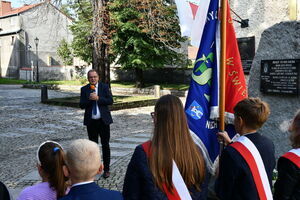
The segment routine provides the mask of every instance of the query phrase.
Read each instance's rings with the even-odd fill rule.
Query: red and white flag
[[[180,24],[181,32],[182,36],[186,36],[190,38],[191,40],[191,44],[194,46],[199,47],[205,23],[207,18],[207,14],[210,1],[211,0],[175,0],[175,1],[177,8]]]
[[[248,97],[248,95],[246,83],[243,70],[239,51],[232,19],[230,13],[230,6],[227,0],[227,15],[226,42],[226,78],[225,101],[225,107],[226,119],[230,121],[234,118],[233,113],[234,113],[233,109],[236,103]]]

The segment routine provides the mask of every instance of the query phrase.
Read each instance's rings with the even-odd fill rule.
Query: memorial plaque
[[[245,74],[249,74],[251,68],[252,62],[254,58],[255,54],[255,38],[254,36],[252,37],[248,37],[240,38],[236,39],[238,40],[238,45],[241,58],[243,69]]]
[[[300,63],[300,59],[288,59],[284,60],[262,60],[261,63],[261,77],[260,88],[261,92],[265,93],[276,94],[287,94],[298,95],[299,89],[299,75]]]

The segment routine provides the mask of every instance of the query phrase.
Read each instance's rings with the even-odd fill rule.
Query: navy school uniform
[[[253,179],[252,174],[248,165],[244,159],[237,150],[229,145],[223,151],[220,159],[219,174],[216,183],[215,187],[217,196],[222,200],[254,200],[259,199],[257,190]],[[253,133],[245,135],[256,147],[260,154],[264,164],[269,182],[271,188],[272,186],[272,176],[276,163],[274,154],[275,152],[274,145],[270,139],[257,133]]]

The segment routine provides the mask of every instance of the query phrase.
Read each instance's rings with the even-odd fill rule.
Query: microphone
[[[95,92],[95,87],[96,89],[95,85],[92,85],[91,83],[90,88],[92,93]]]

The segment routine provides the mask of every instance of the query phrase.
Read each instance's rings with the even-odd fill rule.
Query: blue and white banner
[[[186,102],[185,109],[188,120],[188,124],[192,134],[193,138],[200,147],[204,153],[208,166],[212,167],[214,161],[219,153],[219,145],[217,141],[216,133],[218,132],[218,122],[214,120],[210,119],[210,115],[218,117],[218,87],[219,89],[218,80],[218,57],[217,52],[219,41],[218,42],[219,34],[218,26],[219,24],[218,18],[219,0],[211,0],[208,11],[206,23],[203,31],[202,38],[195,63],[192,75],[192,78]]]
[[[218,19],[219,13],[219,0],[210,0],[208,10],[206,16],[206,22],[204,28],[200,26],[202,34],[201,40],[192,75],[192,78],[185,107],[188,123],[193,139],[201,148],[207,161],[207,165],[212,172],[213,170],[213,165],[220,151],[216,133],[219,131],[217,118],[219,118],[219,76],[218,78],[219,71],[220,37],[220,20]],[[224,47],[226,51],[225,86],[225,121],[232,124],[234,117],[234,107],[238,102],[247,97],[247,88],[241,63],[240,55],[238,49],[235,33],[230,14],[230,8],[228,2],[227,3],[226,36],[226,47]],[[235,135],[234,125],[226,125],[226,130],[231,138]]]

